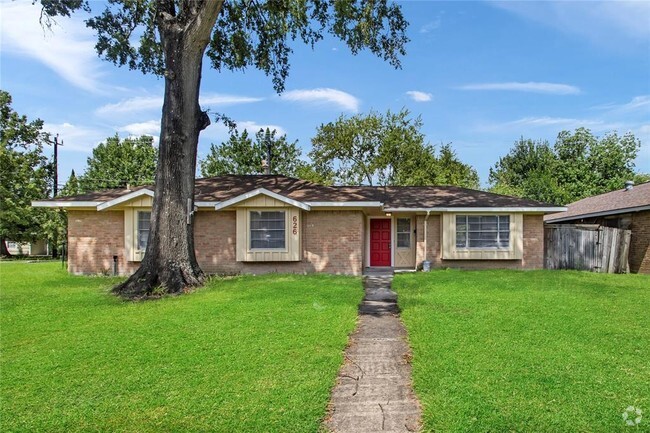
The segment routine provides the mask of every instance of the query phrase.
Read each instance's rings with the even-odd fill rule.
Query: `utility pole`
[[[63,145],[63,141],[59,142],[59,136],[57,133],[52,143],[54,147],[53,152],[53,163],[54,167],[53,174],[53,198],[57,197],[58,191],[58,147]],[[58,257],[58,235],[56,231],[53,233],[52,246],[53,246],[51,254],[53,259]],[[54,212],[59,213],[58,210]]]
[[[59,135],[58,134],[54,137],[53,164],[54,162],[53,185],[53,197],[56,197],[58,193],[58,146],[63,146],[63,140],[59,143],[58,139]]]

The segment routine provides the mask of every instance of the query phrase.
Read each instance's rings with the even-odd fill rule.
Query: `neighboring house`
[[[650,273],[650,181],[636,186],[631,182],[626,182],[625,188],[586,198],[567,205],[567,211],[544,216],[545,222],[551,224],[574,224],[578,223],[589,224],[598,224],[604,226],[631,230],[629,261],[630,271],[636,273]]]
[[[196,180],[194,225],[196,256],[201,267],[206,273],[323,272],[358,275],[367,267],[388,267],[414,269],[427,259],[435,267],[536,269],[543,267],[543,214],[566,209],[528,200],[450,186],[412,187],[324,186],[301,180],[275,175],[241,176],[229,175]],[[112,269],[113,257],[117,256],[119,272],[126,275],[135,271],[143,257],[148,239],[153,187],[138,187],[131,190],[111,190],[32,203],[39,207],[58,207],[68,210],[68,243],[69,271],[75,274],[100,273]]]
[[[49,246],[47,240],[39,240],[32,242],[24,242],[6,241],[7,251],[12,255],[42,256],[49,255]]]

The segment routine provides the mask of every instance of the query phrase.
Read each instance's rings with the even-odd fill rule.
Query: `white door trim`
[[[370,219],[387,219],[391,221],[391,254],[391,267],[394,267],[394,260],[395,244],[394,240],[396,236],[395,231],[395,216],[393,215],[391,216],[367,216],[366,223],[366,244],[365,248],[366,250],[366,254],[365,267],[371,267],[370,264]]]

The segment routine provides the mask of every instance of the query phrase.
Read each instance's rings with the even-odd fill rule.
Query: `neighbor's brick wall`
[[[137,269],[138,263],[126,262],[124,244],[124,211],[107,211],[103,212],[91,211],[79,211],[69,210],[68,215],[68,272],[75,274],[89,274],[112,273],[113,267],[113,256],[118,255],[118,272],[122,275],[129,275]]]
[[[523,260],[441,260],[441,215],[432,215],[428,217],[427,238],[427,257],[432,263],[432,268],[444,266],[445,267],[469,269],[541,269],[544,265],[544,227],[542,215],[523,215]],[[424,259],[424,224],[425,216],[417,216],[416,251],[416,262],[419,267]]]
[[[650,211],[643,211],[632,214],[631,235],[631,240],[629,254],[629,261],[630,271],[634,273],[650,273]]]

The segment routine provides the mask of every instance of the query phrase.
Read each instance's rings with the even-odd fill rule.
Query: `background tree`
[[[47,236],[42,227],[48,215],[47,210],[31,208],[31,201],[48,198],[52,168],[43,152],[43,147],[48,141],[49,135],[43,131],[43,121],[39,119],[31,121],[15,112],[11,106],[12,98],[8,92],[0,90],[0,141],[2,145],[0,153],[0,253],[5,256],[10,254],[7,249],[6,240],[22,242],[34,241]]]
[[[408,110],[404,109],[397,113],[389,111],[385,114],[374,112],[347,117],[341,116],[336,121],[320,125],[312,142],[313,148],[309,155],[320,170],[333,172],[335,183],[355,185],[367,184],[394,185],[417,185],[450,184],[472,187],[478,187],[478,175],[472,167],[461,162],[449,145],[442,146],[438,157],[434,146],[425,143],[421,118],[411,118]]]
[[[157,151],[153,144],[153,136],[142,136],[138,138],[128,138],[122,139],[116,134],[94,148],[92,154],[87,160],[87,166],[85,172],[78,180],[78,190],[84,192],[101,189],[123,187],[128,184],[137,185],[152,184],[154,180],[157,160]]]
[[[431,173],[436,177],[429,183],[441,185],[455,185],[467,188],[478,189],[480,185],[480,180],[477,171],[471,165],[463,163],[458,157],[456,153],[448,142],[448,144],[441,145],[435,168]]]
[[[298,40],[312,46],[327,34],[342,40],[354,55],[365,48],[397,67],[407,39],[405,32],[408,23],[403,19],[400,7],[384,0],[351,2],[332,2],[320,0],[291,1],[221,0],[112,0],[101,13],[88,20],[87,24],[98,33],[96,48],[99,55],[116,64],[163,76],[165,81],[158,162],[150,233],[146,253],[139,269],[127,280],[114,289],[119,294],[133,297],[149,295],[155,287],[173,293],[203,283],[204,276],[196,260],[194,249],[193,224],[186,224],[186,210],[193,200],[194,180],[199,132],[210,124],[209,116],[199,107],[199,92],[203,59],[205,54],[215,70],[239,70],[252,66],[271,76],[275,90],[281,92],[288,74],[293,41]],[[69,16],[73,11],[81,9],[91,12],[92,3],[81,0],[40,0],[45,18],[58,15]]]
[[[506,156],[502,157],[490,171],[489,180],[492,191],[558,204],[567,204],[586,197],[622,188],[626,180],[643,180],[645,176],[634,171],[634,161],[640,148],[640,142],[631,132],[621,136],[614,132],[609,133],[600,139],[584,128],[578,128],[574,132],[566,131],[560,132],[553,147],[544,142],[521,138]]]
[[[493,192],[538,200],[550,203],[562,203],[564,199],[560,197],[563,193],[556,177],[558,164],[557,157],[547,141],[535,141],[521,137],[506,156],[500,158],[494,167],[490,168],[489,181]]]
[[[68,196],[72,196],[77,195],[82,193],[81,185],[77,177],[74,169],[72,169],[69,177],[66,183],[59,193],[59,195],[63,197]]]
[[[235,129],[231,134],[229,140],[218,145],[211,145],[209,154],[200,163],[201,175],[205,177],[226,174],[238,174],[242,175],[263,174],[262,161],[267,159],[267,147],[270,143],[271,151],[271,173],[295,177],[301,164],[301,151],[298,145],[298,141],[291,142],[287,141],[286,134],[276,137],[277,131],[267,128],[258,130],[254,138],[249,136],[248,131],[244,130],[241,134]]]

